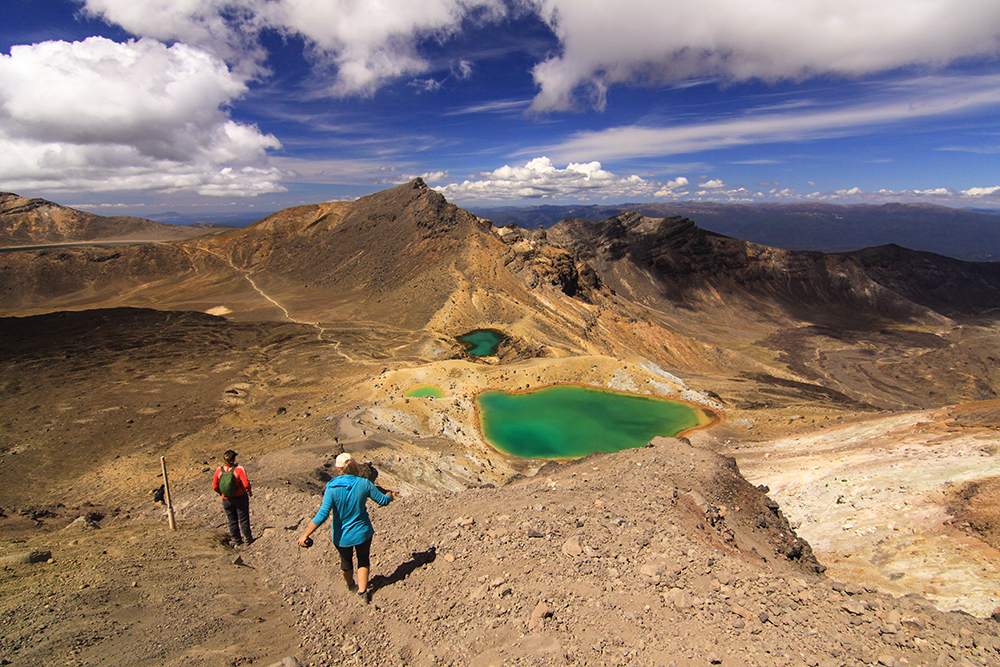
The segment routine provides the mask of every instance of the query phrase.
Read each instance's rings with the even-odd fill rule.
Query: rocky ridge
[[[0,247],[26,246],[80,242],[137,240],[154,241],[183,239],[207,233],[205,229],[169,225],[130,216],[101,216],[63,206],[41,199],[29,199],[10,193],[0,192]]]

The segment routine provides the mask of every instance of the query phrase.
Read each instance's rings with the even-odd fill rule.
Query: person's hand
[[[297,543],[301,547],[308,548],[311,544],[311,540],[308,535],[303,534],[299,539]]]

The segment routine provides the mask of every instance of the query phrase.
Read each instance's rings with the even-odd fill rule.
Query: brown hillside
[[[839,404],[862,410],[937,406],[952,401],[987,400],[997,395],[1000,379],[982,343],[994,336],[989,323],[1000,288],[996,267],[925,255],[908,263],[901,248],[882,265],[871,252],[843,255],[782,251],[710,234],[682,218],[651,219],[627,213],[596,224],[570,220],[546,232],[493,227],[449,203],[419,180],[348,203],[319,204],[281,211],[249,227],[208,238],[155,246],[14,253],[0,257],[0,303],[7,314],[31,314],[59,308],[126,306],[204,311],[246,321],[292,321],[312,325],[321,337],[336,323],[350,321],[414,332],[414,340],[448,338],[481,326],[500,328],[516,339],[522,352],[551,358],[583,354],[644,357],[659,365],[712,377],[716,392],[733,406],[764,407],[842,396]],[[962,317],[966,324],[957,327],[950,317]]]
[[[140,240],[145,241],[159,241],[189,238],[207,233],[204,229],[169,225],[129,216],[101,216],[63,206],[41,199],[29,199],[10,193],[0,193],[0,247],[26,246],[80,242]]]
[[[592,224],[573,220],[547,231],[495,226],[451,205],[419,180],[354,201],[298,207],[216,236],[137,246],[0,253],[0,555],[19,558],[32,549],[51,551],[52,563],[7,562],[3,575],[0,658],[19,664],[117,664],[124,653],[144,665],[270,665],[290,655],[312,664],[641,664],[860,667],[875,664],[990,665],[997,657],[993,622],[933,610],[929,606],[987,617],[997,605],[1000,553],[994,550],[996,449],[993,413],[1000,385],[994,268],[891,248],[840,255],[781,251],[707,233],[685,218],[654,219],[628,214]],[[475,395],[486,389],[524,391],[563,382],[687,401],[719,416],[712,427],[673,441],[563,466],[503,455],[482,437]],[[376,511],[378,590],[372,607],[349,606],[328,547],[299,551],[292,539],[313,514],[333,456],[344,448],[373,463],[402,502]],[[254,522],[261,541],[238,554],[226,547],[217,499],[207,485],[223,450],[238,450],[255,483]],[[160,528],[163,512],[149,493],[159,486],[159,456],[166,456],[182,531],[173,537]],[[471,358],[454,337],[477,328],[495,328],[508,336],[495,357]],[[815,576],[809,549],[844,585]],[[406,396],[421,384],[439,388],[442,399]],[[246,593],[240,598],[218,585],[231,577]]]

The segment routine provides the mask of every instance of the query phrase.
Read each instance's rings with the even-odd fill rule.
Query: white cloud
[[[713,75],[731,81],[797,79],[828,73],[853,76],[889,70],[914,63],[939,64],[970,56],[995,55],[999,49],[1000,4],[992,0],[886,0],[799,0],[795,2],[750,2],[743,0],[620,0],[613,2],[580,2],[576,0],[530,0],[563,44],[562,52],[537,65],[532,72],[540,89],[534,104],[535,110],[571,109],[580,90],[599,108],[610,85],[641,80],[672,82]]]
[[[854,187],[850,189],[844,189],[836,191],[834,194],[840,196],[850,196],[862,194],[864,192],[858,187]]]
[[[662,188],[661,184],[633,175],[623,177],[604,170],[599,162],[571,163],[564,169],[556,168],[548,157],[539,157],[529,161],[522,166],[513,167],[506,165],[492,172],[480,173],[477,179],[435,188],[451,200],[515,200],[545,198],[555,199],[566,197],[581,199],[596,199],[616,197],[649,197]]]
[[[578,133],[557,144],[526,149],[523,154],[543,152],[558,160],[575,160],[586,155],[589,159],[610,160],[683,154],[743,145],[823,139],[870,133],[888,124],[923,121],[928,118],[948,116],[1000,105],[1000,75],[963,77],[926,77],[900,82],[884,87],[882,91],[889,99],[833,108],[812,108],[780,113],[752,113],[742,116],[703,123],[661,127],[645,126],[621,126],[598,131]]]
[[[689,179],[683,176],[663,182],[634,175],[621,176],[603,169],[599,162],[571,163],[561,170],[548,157],[539,157],[517,166],[506,165],[491,172],[479,173],[476,178],[435,188],[449,199],[459,202],[503,201],[514,202],[538,199],[590,201],[609,200],[620,202],[635,202],[662,199],[681,201],[704,201],[738,203],[772,201],[826,201],[850,204],[858,203],[921,202],[955,206],[991,204],[1000,205],[1000,186],[968,189],[959,192],[943,187],[897,191],[886,189],[867,191],[858,186],[825,192],[815,191],[802,194],[789,187],[772,187],[765,193],[736,185],[729,186],[720,178],[708,179],[691,189]],[[435,182],[446,179],[449,174],[440,172],[423,175],[425,180]]]
[[[521,114],[529,107],[530,102],[526,100],[503,100],[499,101],[493,101],[469,106],[446,112],[442,115],[449,116],[455,116],[477,114]]]
[[[447,171],[437,171],[433,172],[429,172],[421,174],[421,178],[428,183],[435,183],[442,182],[448,179],[449,175]]]
[[[181,42],[211,53],[230,64],[244,77],[252,76],[263,73],[262,63],[266,55],[258,44],[258,34],[261,24],[257,17],[253,0],[82,0],[84,13],[122,27],[132,35],[151,38],[167,43]]]
[[[597,106],[602,106],[611,85],[626,82],[699,82],[716,77],[733,81],[753,79],[801,79],[829,73],[855,75],[884,71],[916,63],[936,65],[967,57],[996,55],[999,49],[1000,4],[992,0],[894,0],[800,0],[796,2],[749,2],[745,0],[619,0],[615,2],[581,2],[577,0],[236,0],[83,0],[85,11],[138,35],[169,42],[179,41],[212,51],[247,76],[260,73],[264,57],[259,41],[260,30],[272,30],[304,39],[311,59],[330,70],[334,78],[327,92],[334,95],[368,95],[390,80],[426,73],[430,64],[419,48],[425,39],[445,40],[469,25],[497,21],[513,10],[534,12],[551,27],[562,49],[532,69],[539,92],[533,104],[536,110],[568,109],[581,92]],[[459,62],[459,77],[469,76],[471,63]]]
[[[689,185],[689,180],[685,177],[677,177],[679,178],[667,182],[662,188],[655,192],[653,196],[657,198],[670,197],[674,198],[688,194],[685,192],[678,192],[678,189]]]
[[[462,58],[459,62],[455,69],[456,76],[460,79],[464,80],[470,78],[474,71],[474,64],[471,62]]]
[[[465,19],[474,14],[481,20],[502,16],[506,10],[503,0],[292,0],[85,0],[86,12],[121,26],[133,34],[168,41],[177,40],[209,49],[246,74],[259,73],[263,60],[258,41],[259,30],[271,29],[287,35],[297,35],[305,40],[309,56],[318,67],[332,70],[333,81],[326,91],[332,95],[370,95],[387,81],[426,72],[430,63],[418,52],[418,42],[425,38],[442,39],[459,31]],[[471,70],[467,63],[460,63],[458,71],[468,74]]]
[[[245,92],[245,86],[220,60],[196,48],[179,43],[169,47],[150,39],[118,43],[97,36],[78,43],[52,42],[12,47],[9,56],[0,54],[0,155],[0,183],[7,190],[49,189],[54,190],[88,189],[99,191],[122,189],[192,190],[206,194],[249,195],[283,190],[277,181],[281,174],[266,165],[266,150],[281,147],[276,138],[229,119],[223,107]]]
[[[974,187],[960,192],[964,195],[974,197],[981,197],[995,195],[1000,195],[1000,186],[994,186],[992,187]]]
[[[442,87],[442,83],[432,78],[425,79],[413,79],[408,85],[417,89],[418,91],[428,93],[439,91]]]
[[[813,192],[802,195],[791,189],[773,189],[769,191],[767,199],[794,201],[833,201],[852,204],[859,203],[879,204],[893,202],[916,203],[930,203],[957,207],[987,204],[1000,205],[1000,186],[984,188],[975,188],[959,191],[944,187],[937,187],[924,189],[894,190],[884,188],[869,192],[857,186],[847,189],[842,189],[831,192]]]

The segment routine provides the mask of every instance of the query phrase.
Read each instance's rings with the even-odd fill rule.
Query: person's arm
[[[239,477],[240,481],[244,488],[247,495],[252,497],[252,488],[245,470],[244,466],[238,466],[236,469],[235,474]]]
[[[213,483],[213,488],[215,492],[219,495],[221,495],[221,491],[219,487],[219,481],[221,473],[221,468],[217,468],[214,474]]]
[[[328,486],[325,491],[322,504],[316,515],[297,542],[301,546],[306,547],[305,540],[311,536],[315,530],[325,522],[331,511],[333,504],[333,491]]]
[[[382,491],[376,486],[369,481],[369,497],[380,506],[388,505],[395,497],[395,493],[392,491]]]
[[[308,547],[306,541],[315,531],[318,527],[315,523],[311,521],[309,525],[301,536],[298,540],[298,545],[302,547]]]

